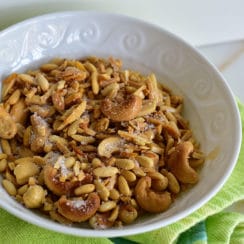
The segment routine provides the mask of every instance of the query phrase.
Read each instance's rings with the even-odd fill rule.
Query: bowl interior
[[[86,226],[64,226],[54,222],[27,209],[16,202],[0,187],[0,206],[19,217],[32,223],[57,231],[82,236],[117,236],[128,235],[148,231],[174,222],[188,215],[208,201],[220,188],[231,172],[236,161],[240,147],[241,131],[239,114],[232,95],[227,85],[219,73],[197,51],[175,36],[163,30],[149,24],[123,16],[109,14],[89,12],[67,12],[47,15],[28,20],[7,29],[0,33],[0,80],[12,72],[21,72],[38,66],[54,57],[75,58],[80,58],[90,55],[105,57],[113,56],[123,60],[123,67],[137,70],[145,74],[154,72],[160,81],[167,85],[177,94],[181,94],[185,97],[184,115],[189,120],[195,136],[201,145],[202,150],[209,156],[200,174],[200,180],[198,184],[175,201],[168,211],[161,214],[146,216],[133,224],[122,228],[102,231],[91,230]]]

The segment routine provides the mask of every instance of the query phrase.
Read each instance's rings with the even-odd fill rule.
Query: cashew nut
[[[59,196],[64,195],[68,195],[72,193],[73,193],[74,189],[78,187],[83,184],[90,183],[92,180],[90,175],[86,175],[84,179],[81,181],[68,181],[62,182],[60,181],[57,173],[57,169],[53,168],[50,164],[46,164],[43,170],[44,182],[48,189],[54,193]]]
[[[170,205],[172,201],[170,193],[166,191],[164,192],[157,193],[153,191],[150,189],[151,185],[151,178],[147,176],[140,178],[135,188],[135,193],[136,199],[141,208],[142,208],[147,211],[153,213],[157,213],[165,211]]]
[[[14,137],[17,132],[17,128],[16,124],[13,119],[9,113],[5,111],[5,110],[1,103],[0,108],[0,125],[1,123],[0,132],[0,137],[6,139],[10,139]]]
[[[110,158],[112,154],[113,153],[119,151],[122,143],[122,139],[114,136],[115,137],[109,137],[102,140],[98,146],[98,154],[101,156],[105,156],[103,157]]]
[[[114,121],[128,121],[134,119],[140,111],[142,107],[142,99],[136,95],[132,95],[120,103],[111,101],[109,98],[106,98],[102,101],[101,106],[101,110],[105,116],[106,115],[109,118]]]
[[[183,183],[195,184],[198,180],[198,174],[189,164],[189,160],[188,162],[189,155],[193,150],[193,146],[191,142],[187,141],[186,142],[182,142],[178,144],[175,148],[175,150],[170,156],[168,162],[167,161],[170,170],[179,181]]]
[[[92,193],[88,194],[88,198],[85,200],[81,199],[83,198],[72,200],[67,199],[66,196],[62,196],[57,202],[58,210],[59,213],[68,219],[74,222],[83,222],[91,218],[96,212],[99,209],[100,205],[100,198],[97,193]]]

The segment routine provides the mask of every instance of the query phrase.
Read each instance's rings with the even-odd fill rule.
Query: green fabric
[[[198,223],[206,219],[205,223],[207,235],[207,240],[196,239],[186,243],[202,244],[207,242],[216,244],[221,243],[231,243],[233,244],[244,243],[244,218],[242,214],[238,213],[224,212],[221,211],[235,202],[244,199],[244,144],[242,141],[242,147],[237,164],[229,179],[217,195],[206,204],[194,213],[178,222],[158,230],[137,235],[125,237],[125,243],[130,243],[126,241],[126,239],[140,243],[152,243],[157,244],[166,243],[176,243],[181,233],[194,230],[194,227]],[[99,243],[104,244],[116,242],[116,239],[97,238],[81,238],[57,233],[43,229],[25,222],[15,217],[0,209],[0,243],[38,243],[73,243],[94,244]],[[242,122],[244,122],[244,106],[239,104],[240,112],[242,116]],[[193,229],[189,230],[192,226]]]
[[[191,243],[198,244],[206,244],[207,242],[207,237],[206,226],[205,221],[204,221],[197,224],[188,230],[182,233],[178,239],[177,242],[177,244],[193,244]]]
[[[244,243],[244,215],[239,213],[229,212],[222,212],[220,213],[215,215],[208,218],[207,217],[206,224],[206,228],[208,235],[208,243],[212,244],[233,243],[233,244]]]

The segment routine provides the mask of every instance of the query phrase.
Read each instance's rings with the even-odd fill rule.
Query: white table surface
[[[244,103],[244,40],[241,41],[227,42],[228,43],[203,46],[198,48],[202,54],[206,56],[212,63],[214,63],[223,74],[227,82],[235,95]]]
[[[177,34],[189,42],[194,45],[201,45],[242,39],[244,36],[244,30],[243,26],[244,20],[244,0],[186,0],[182,1],[176,0],[92,0],[0,0],[0,28],[24,19],[33,16],[56,11],[73,10],[94,10],[125,14],[131,16],[156,24]]]

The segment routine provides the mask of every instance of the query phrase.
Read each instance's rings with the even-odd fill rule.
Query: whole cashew
[[[88,175],[81,181],[69,181],[61,182],[60,183],[59,178],[57,175],[57,169],[53,168],[50,164],[46,164],[43,170],[44,180],[45,185],[47,186],[50,191],[59,196],[66,195],[68,194],[69,195],[73,194],[73,190],[83,184],[90,183],[92,180],[92,176]]]
[[[142,99],[136,95],[132,95],[120,103],[111,101],[109,98],[106,98],[102,101],[101,106],[101,110],[103,113],[105,115],[110,119],[114,121],[128,121],[135,118],[140,111],[142,107]]]
[[[98,154],[101,156],[105,156],[103,157],[110,158],[112,154],[113,153],[119,151],[121,147],[122,143],[123,142],[121,138],[116,136],[112,136],[107,138],[106,138],[102,140],[98,146]]]
[[[150,189],[151,185],[151,179],[148,175],[144,177],[140,178],[135,188],[135,193],[136,199],[141,208],[142,208],[147,211],[153,213],[157,213],[165,211],[170,205],[172,201],[170,193],[166,191],[164,192],[159,193],[155,192]]]
[[[177,145],[174,152],[172,153],[171,154],[167,163],[169,167],[170,170],[179,181],[183,183],[195,184],[198,180],[198,174],[189,164],[189,160],[188,162],[189,155],[193,150],[193,146],[191,142],[187,141],[186,142],[182,142]]]
[[[65,197],[67,196],[63,196],[57,201],[58,212],[65,217],[70,220],[74,222],[82,222],[87,220],[91,218],[96,212],[100,206],[100,198],[97,193],[90,193],[87,199],[86,200],[80,199],[70,200]]]

